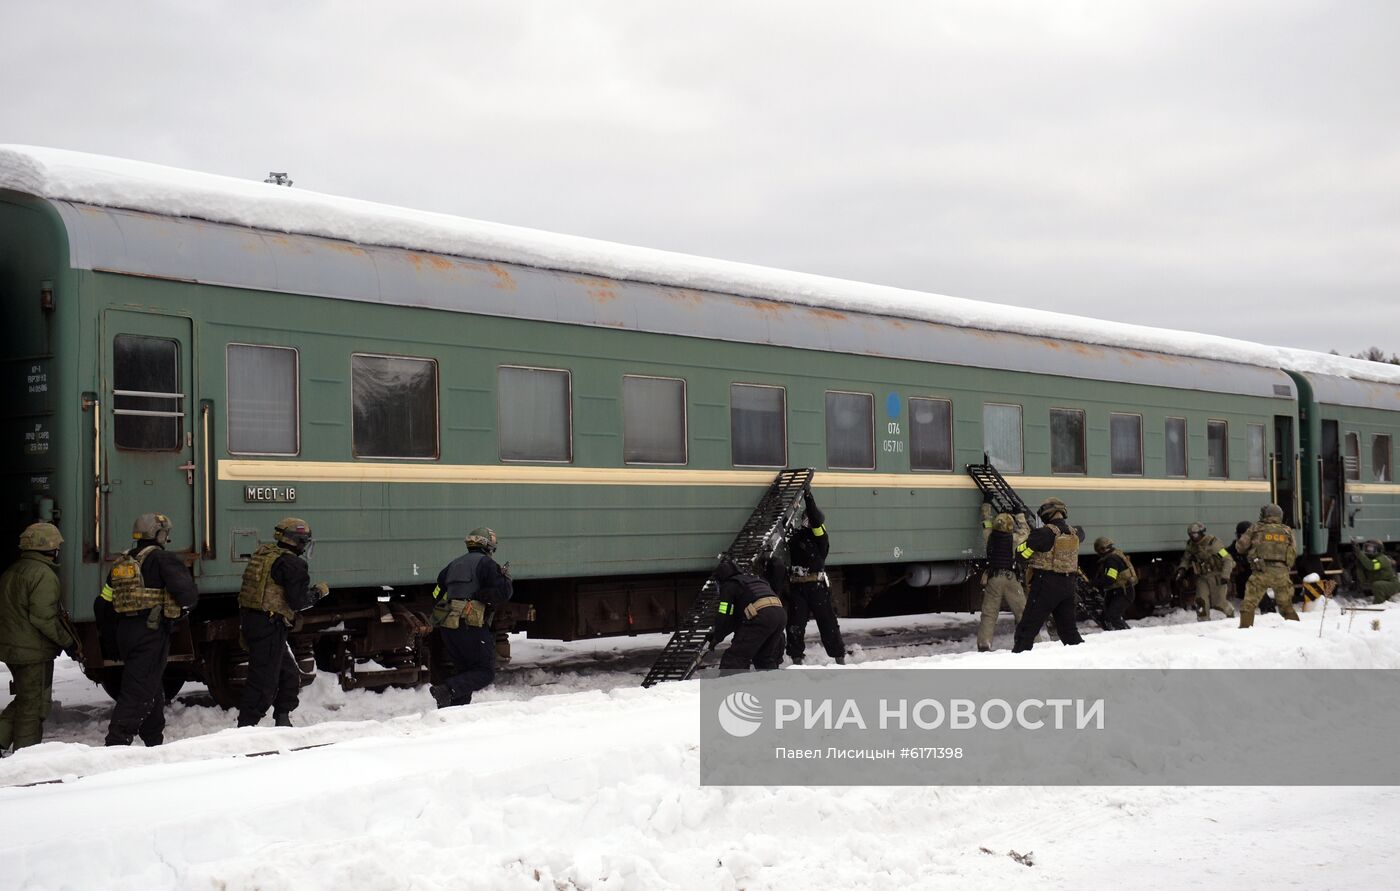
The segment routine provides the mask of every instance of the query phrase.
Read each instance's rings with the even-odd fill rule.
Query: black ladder
[[[1038,528],[1044,525],[1037,513],[1030,508],[993,465],[989,461],[981,464],[967,464],[966,470],[982,492],[989,497],[994,510],[1000,513],[1019,514],[1024,516],[1031,529]],[[1105,604],[1101,593],[1091,585],[1081,572],[1076,581],[1076,613],[1079,620],[1091,620],[1102,627]]]
[[[779,472],[730,546],[724,553],[743,569],[755,565],[755,558],[761,557],[760,564],[768,558],[785,537],[790,527],[798,521],[799,510],[803,507],[802,495],[815,473],[812,468],[790,468]],[[642,686],[649,687],[664,681],[689,679],[702,661],[709,638],[715,627],[719,592],[713,573],[707,580],[677,629],[647,674]]]
[[[997,513],[1022,514],[1031,528],[1038,528],[1044,524],[1038,516],[1024,501],[990,462],[979,464],[969,464],[965,466],[968,473],[984,494],[990,497],[990,502]]]

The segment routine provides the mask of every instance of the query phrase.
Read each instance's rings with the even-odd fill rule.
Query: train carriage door
[[[1342,527],[1345,509],[1342,499],[1344,494],[1343,465],[1340,448],[1339,422],[1333,420],[1321,420],[1322,443],[1319,455],[1321,479],[1322,512],[1321,525],[1328,530],[1329,541],[1328,549],[1336,552],[1342,539]]]
[[[173,527],[168,549],[179,552],[193,551],[196,533],[195,506],[191,320],[185,317],[110,309],[105,313],[102,398],[105,404],[102,442],[105,459],[102,473],[105,552],[108,559],[130,545],[130,526],[136,517],[149,511],[168,515]]]
[[[1283,510],[1285,524],[1298,529],[1300,522],[1297,500],[1298,490],[1298,457],[1294,449],[1293,417],[1284,415],[1276,415],[1274,421],[1274,452],[1272,458],[1272,474],[1275,501]]]

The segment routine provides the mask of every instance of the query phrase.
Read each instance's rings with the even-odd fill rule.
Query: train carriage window
[[[686,390],[685,380],[636,376],[623,376],[624,462],[629,463],[683,465],[687,463]]]
[[[983,409],[983,428],[984,450],[991,464],[1001,472],[1021,473],[1024,469],[1022,422],[1022,406],[1016,405],[985,403]]]
[[[1165,419],[1165,468],[1167,477],[1184,477],[1188,476],[1187,427],[1187,419],[1170,417]]]
[[[825,395],[825,413],[827,464],[830,469],[874,469],[874,421],[873,394],[827,391]]]
[[[353,455],[358,458],[391,458],[434,459],[438,458],[438,370],[436,360],[366,354],[352,354],[352,429]]]
[[[1264,425],[1248,425],[1248,473],[1250,479],[1267,479],[1267,433]]]
[[[781,387],[740,384],[731,384],[731,453],[733,466],[781,467],[786,465],[785,392]]]
[[[1061,409],[1050,409],[1051,451],[1051,471],[1056,474],[1083,474],[1087,472],[1085,440],[1085,414],[1083,410]]]
[[[909,399],[911,470],[938,471],[951,471],[953,467],[951,404],[949,400],[914,397]]]
[[[1376,482],[1392,482],[1391,461],[1391,435],[1376,435],[1373,437],[1372,450],[1373,476]]]
[[[298,354],[294,348],[231,344],[226,347],[228,451],[234,454],[265,455],[296,455],[299,451]]]
[[[1111,473],[1118,475],[1143,475],[1142,418],[1139,414],[1119,413],[1110,413],[1110,435]]]
[[[566,370],[502,366],[498,369],[500,426],[499,430],[500,456],[505,461],[572,462],[571,409],[571,374]]]
[[[1344,440],[1343,461],[1346,481],[1360,481],[1360,457],[1359,434],[1355,432],[1346,432]]]
[[[113,434],[116,447],[136,450],[173,451],[181,448],[183,436],[184,397],[180,386],[178,344],[175,340],[133,335],[118,335],[114,338],[113,359]]]
[[[1221,420],[1207,420],[1207,455],[1208,461],[1207,476],[1211,478],[1225,479],[1229,478],[1228,448],[1228,422]]]

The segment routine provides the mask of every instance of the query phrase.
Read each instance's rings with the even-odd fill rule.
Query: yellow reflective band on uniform
[[[108,585],[104,585],[101,591],[101,597],[108,602],[112,602],[114,597],[114,590]]]
[[[1382,569],[1382,564],[1380,560],[1372,560],[1372,569],[1378,571]]]
[[[1112,580],[1116,580],[1119,575],[1119,571],[1113,568],[1108,568],[1106,571],[1107,576]]]
[[[1019,547],[1019,552],[1022,557],[1029,558],[1033,556],[1034,552],[1026,543],[1022,543]]]
[[[432,596],[434,600],[438,599],[441,595],[441,590],[440,586],[435,586],[432,593]]]
[[[813,535],[818,537],[825,535],[825,529],[824,525],[816,527],[813,531]]]
[[[1217,553],[1224,558],[1230,558],[1230,555],[1227,549],[1221,548]]]
[[[728,615],[732,613],[733,609],[732,605],[728,602],[721,601],[718,606],[718,610],[721,615]]]
[[[992,520],[988,519],[989,520],[984,520],[982,524],[984,529],[990,529],[994,526]]]

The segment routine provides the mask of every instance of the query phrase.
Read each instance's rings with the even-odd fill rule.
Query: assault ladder
[[[724,553],[742,568],[754,565],[757,556],[766,560],[794,522],[803,503],[802,495],[815,473],[812,468],[790,468],[779,472],[729,547]],[[718,583],[712,573],[675,632],[647,674],[642,686],[647,688],[663,681],[689,679],[702,661],[707,643],[715,627],[719,594]]]
[[[966,470],[982,492],[989,497],[993,508],[999,513],[1022,514],[1031,528],[1038,528],[1043,525],[1039,517],[1007,482],[994,465],[987,461],[984,454],[984,464],[966,464]]]
[[[1031,509],[984,455],[984,464],[966,464],[966,470],[982,492],[990,498],[990,502],[997,513],[1022,514],[1031,528],[1038,528],[1044,525],[1037,513]],[[1080,573],[1076,582],[1076,606],[1079,619],[1091,619],[1102,627],[1104,604],[1102,594]]]

